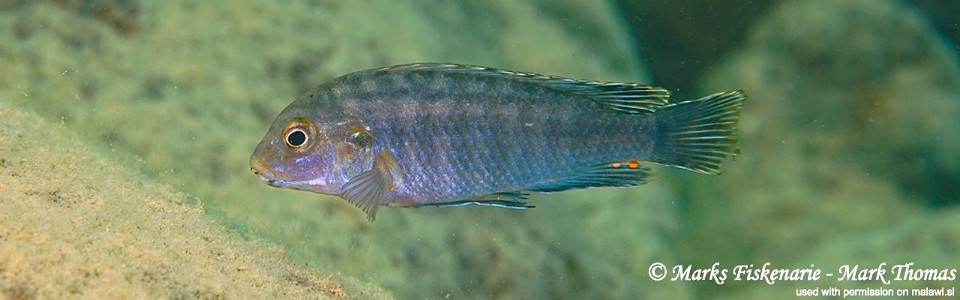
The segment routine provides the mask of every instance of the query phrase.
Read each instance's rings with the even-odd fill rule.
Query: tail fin
[[[653,161],[657,163],[681,168],[705,174],[718,174],[720,164],[727,156],[736,156],[739,152],[737,130],[740,113],[745,96],[742,90],[718,93],[702,98],[667,105],[655,112],[656,123],[655,134],[657,143]]]

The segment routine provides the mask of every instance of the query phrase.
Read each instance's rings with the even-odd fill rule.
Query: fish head
[[[373,136],[360,120],[348,118],[332,121],[328,118],[305,117],[306,114],[282,113],[271,127],[252,155],[250,161],[251,167],[264,183],[276,187],[308,191],[331,195],[340,195],[345,184],[351,179],[363,172],[373,168]]]

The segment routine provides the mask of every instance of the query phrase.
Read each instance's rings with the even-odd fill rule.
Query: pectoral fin
[[[364,211],[371,222],[375,220],[377,210],[387,193],[396,189],[399,185],[402,179],[402,174],[394,158],[389,151],[384,149],[378,153],[375,159],[373,168],[358,175],[347,182],[340,196]]]

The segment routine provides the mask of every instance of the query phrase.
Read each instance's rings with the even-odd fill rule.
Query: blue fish
[[[358,71],[333,79],[306,93],[283,110],[272,124],[250,159],[250,165],[262,181],[272,186],[339,196],[363,210],[372,222],[379,206],[414,207],[443,207],[481,205],[523,209],[532,207],[523,202],[529,192],[551,192],[594,187],[623,187],[644,184],[655,178],[650,163],[675,167],[706,174],[717,174],[723,160],[738,154],[737,124],[745,97],[742,91],[723,92],[690,101],[669,102],[670,93],[662,88],[632,83],[589,81],[465,65],[421,63]]]

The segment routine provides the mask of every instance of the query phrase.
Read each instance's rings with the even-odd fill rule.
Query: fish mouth
[[[251,163],[251,168],[254,172],[260,179],[263,182],[269,185],[274,186],[275,181],[271,178],[275,178],[275,174],[268,165],[261,160],[257,159],[252,159],[250,165]]]
[[[307,191],[325,194],[333,194],[330,192],[323,190],[319,187],[325,184],[325,181],[317,180],[299,181],[281,178],[277,178],[277,175],[283,176],[287,175],[277,171],[260,159],[250,159],[250,165],[252,170],[259,178],[261,182],[273,187]]]

